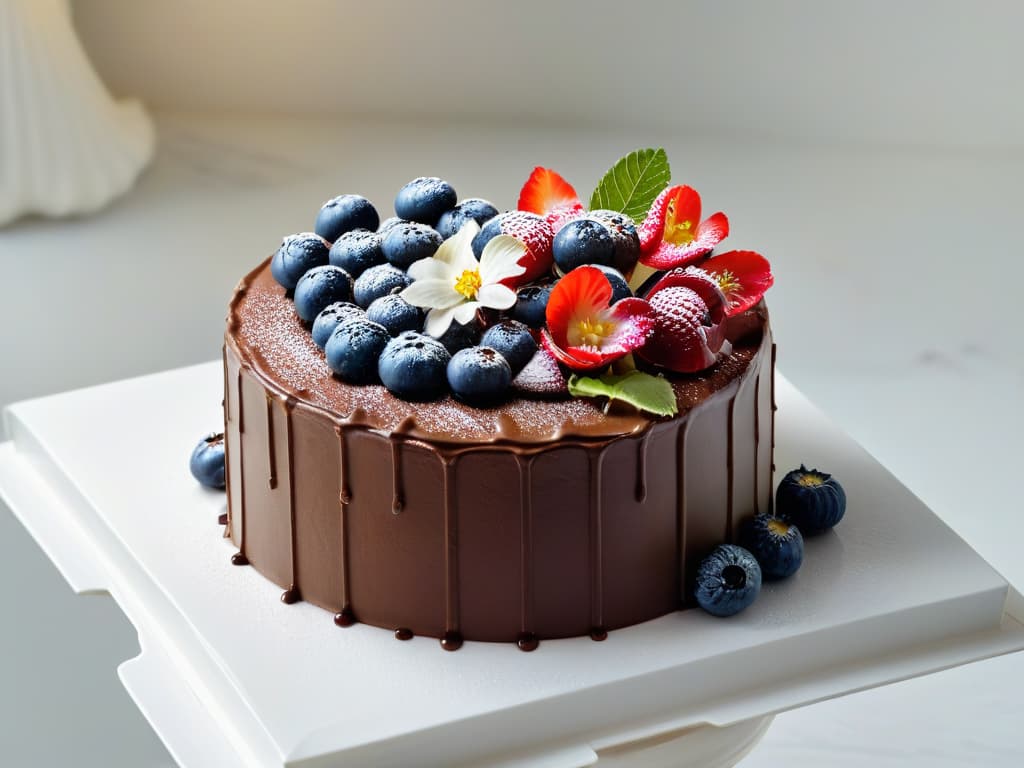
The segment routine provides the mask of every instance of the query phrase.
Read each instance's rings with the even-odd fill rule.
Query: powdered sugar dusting
[[[249,277],[247,286],[233,305],[228,327],[241,354],[264,379],[309,404],[331,411],[340,419],[351,418],[383,432],[400,432],[410,437],[448,443],[478,443],[509,442],[535,444],[570,437],[601,439],[643,431],[652,420],[640,413],[630,412],[605,414],[602,403],[587,399],[558,398],[557,384],[550,369],[538,376],[536,393],[548,399],[515,398],[496,408],[481,409],[467,406],[449,396],[429,403],[409,403],[393,396],[382,385],[354,386],[335,379],[326,363],[324,353],[314,344],[309,330],[296,315],[291,302],[264,265]],[[757,347],[743,347],[703,374],[674,381],[681,414],[744,372]]]
[[[513,380],[512,385],[515,390],[523,393],[549,396],[568,395],[568,388],[566,379],[553,356],[543,347],[539,347],[532,358]]]

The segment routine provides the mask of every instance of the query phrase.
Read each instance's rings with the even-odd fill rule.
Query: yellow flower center
[[[797,481],[800,486],[807,487],[816,487],[824,485],[825,480],[821,475],[809,472],[799,477]]]
[[[615,328],[615,323],[606,320],[604,321],[588,317],[577,321],[576,328],[576,335],[578,339],[573,346],[586,346],[600,348],[602,340],[614,332]]]
[[[471,300],[475,298],[482,285],[482,281],[478,269],[468,269],[463,271],[456,281],[454,287],[456,291],[467,299]]]
[[[665,225],[663,237],[664,240],[675,245],[686,245],[692,242],[695,238],[694,227],[695,229],[695,223],[689,220],[677,221],[675,217],[675,201],[673,200],[668,203],[665,218]]]
[[[727,295],[732,291],[739,290],[742,286],[738,278],[726,269],[721,272],[714,275],[722,292]]]

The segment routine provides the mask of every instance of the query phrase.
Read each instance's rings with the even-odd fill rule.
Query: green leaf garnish
[[[618,161],[603,177],[592,194],[590,204],[590,210],[605,209],[619,211],[631,217],[637,225],[642,222],[655,198],[668,186],[671,176],[667,154],[663,148],[636,150]]]
[[[622,375],[607,374],[597,378],[572,375],[568,382],[569,393],[576,397],[602,397],[621,400],[630,404],[639,409],[661,416],[669,416],[677,414],[677,404],[674,391],[669,381],[663,377],[634,370]]]

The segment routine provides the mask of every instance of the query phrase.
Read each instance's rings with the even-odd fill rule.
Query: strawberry
[[[526,269],[523,274],[501,281],[512,289],[529,283],[549,273],[553,262],[552,245],[554,234],[549,224],[538,214],[522,211],[510,211],[501,214],[487,222],[473,241],[473,250],[479,259],[484,246],[490,239],[499,234],[509,235],[517,239],[525,245],[527,250],[518,263]]]
[[[646,297],[652,308],[656,326],[652,338],[637,352],[642,358],[667,369],[683,373],[700,371],[713,365],[725,342],[725,322],[726,300],[713,277],[698,268],[675,268],[656,283]]]
[[[678,372],[692,372],[702,370],[713,364],[716,358],[707,345],[705,320],[710,316],[706,304],[694,290],[680,286],[665,288],[649,300],[656,321],[653,335],[637,353],[643,358],[662,367]]]
[[[564,226],[570,222],[588,215],[582,204],[577,202],[576,204],[571,206],[567,205],[557,207],[546,215],[545,219],[551,227],[554,234],[557,234]]]

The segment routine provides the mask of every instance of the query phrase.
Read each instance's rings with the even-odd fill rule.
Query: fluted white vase
[[[74,32],[67,0],[0,0],[0,226],[28,213],[55,217],[94,212],[129,189],[153,155],[154,127],[139,102],[114,100],[96,73]]]

